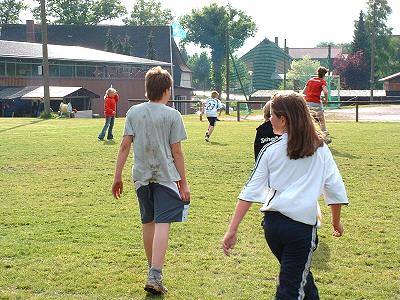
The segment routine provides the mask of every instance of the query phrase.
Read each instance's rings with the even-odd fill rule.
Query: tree
[[[179,50],[183,59],[185,63],[187,63],[189,58],[188,54],[184,45],[181,45]]]
[[[123,54],[126,55],[133,55],[133,49],[134,49],[133,45],[130,40],[130,37],[126,34],[122,43],[123,45]]]
[[[119,35],[114,43],[114,47],[113,52],[116,53],[120,54],[124,54],[124,47],[121,39]]]
[[[367,3],[366,26],[369,36],[372,36],[373,32],[375,33],[375,41],[374,45],[375,49],[375,67],[374,69],[377,77],[384,77],[393,70],[393,66],[387,63],[390,59],[390,53],[392,52],[390,41],[390,36],[393,29],[386,25],[387,20],[392,11],[388,4],[387,0],[368,0]]]
[[[134,26],[147,25],[155,26],[164,25],[168,25],[173,21],[173,16],[170,9],[163,9],[160,2],[155,0],[137,0],[134,5],[130,17],[122,20],[127,25],[136,25]]]
[[[236,49],[240,48],[248,37],[254,36],[256,30],[256,26],[252,19],[243,12],[230,7],[219,6],[215,3],[209,6],[205,6],[201,10],[193,9],[190,15],[186,15],[180,18],[180,23],[187,31],[187,35],[183,42],[192,42],[199,45],[203,48],[211,48],[212,74],[212,82],[216,90],[220,93],[222,89],[223,81],[222,71],[227,50],[227,36],[229,36],[230,52],[234,52]]]
[[[196,52],[196,54],[189,57],[187,63],[189,67],[192,71],[192,79],[193,85],[195,89],[204,90],[209,90],[211,86],[210,74],[211,68],[211,61],[207,53],[208,52],[202,52],[199,56]]]
[[[111,33],[111,29],[109,29],[106,36],[105,47],[105,51],[112,52],[113,52],[114,48],[113,44],[114,44]]]
[[[95,25],[105,20],[109,20],[121,17],[122,15],[126,14],[126,8],[121,4],[120,0],[47,0],[46,5],[46,12],[50,23],[57,24]],[[40,5],[32,10],[33,14],[36,19],[40,19]],[[36,1],[40,3],[40,0]]]
[[[364,15],[363,11],[360,11],[360,13],[358,21],[355,21],[354,27],[354,31],[353,40],[351,44],[351,53],[355,54],[356,52],[361,51],[365,54],[367,58],[370,54],[369,34],[366,29],[366,25],[364,19]]]
[[[346,89],[367,89],[369,85],[369,81],[370,73],[362,70],[368,70],[367,60],[364,53],[360,49],[360,51],[338,59],[334,61],[334,72],[336,75],[340,75],[341,85]]]
[[[149,59],[154,60],[156,60],[156,52],[154,48],[153,42],[154,36],[152,31],[151,30],[147,38],[147,53],[146,57]]]
[[[1,24],[13,24],[18,23],[20,22],[20,18],[19,18],[21,11],[27,9],[28,7],[23,1],[13,0],[1,0],[0,3],[0,20]]]
[[[286,88],[296,90],[302,90],[305,84],[310,77],[311,76],[316,73],[317,70],[320,65],[319,61],[313,60],[312,61],[311,57],[306,55],[301,59],[292,61],[290,69],[287,74],[287,81]],[[283,89],[283,82],[280,88]]]

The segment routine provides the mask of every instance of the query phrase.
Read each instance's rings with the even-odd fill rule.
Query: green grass
[[[57,119],[47,120],[2,118],[0,125],[0,299],[149,299],[142,289],[146,276],[147,267],[141,240],[141,226],[136,198],[130,179],[131,158],[124,171],[125,189],[123,196],[118,202],[112,198],[110,191],[119,139],[115,143],[97,142],[97,134],[103,124],[101,119]],[[192,202],[189,223],[173,224],[164,272],[166,284],[171,291],[164,299],[271,299],[274,294],[279,265],[267,247],[260,224],[261,218],[258,205],[254,205],[240,227],[238,244],[231,257],[224,257],[220,248],[220,243],[235,205],[237,196],[252,169],[253,160],[252,143],[258,122],[220,121],[210,144],[203,141],[203,136],[208,123],[199,121],[197,116],[184,117],[189,139],[184,145],[188,177],[192,193]],[[399,167],[400,123],[327,123],[334,139],[330,147],[343,176],[351,204],[342,211],[346,234],[338,240],[331,236],[329,209],[323,205],[324,224],[319,233],[319,247],[313,258],[313,271],[322,299],[400,299],[400,269],[399,248],[400,201]],[[123,118],[116,121],[115,136],[123,130]]]

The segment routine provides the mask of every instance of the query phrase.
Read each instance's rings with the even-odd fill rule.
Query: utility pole
[[[284,40],[284,53],[285,51],[284,60],[284,74],[283,85],[285,91],[287,87],[286,86],[286,79],[287,67],[286,62],[287,54],[287,50],[286,37]]]
[[[229,56],[230,50],[229,35],[230,23],[231,19],[230,6],[228,3],[228,19],[226,29],[226,78],[226,109],[225,114],[229,116],[229,112],[230,106],[229,107],[230,94],[230,64],[229,60],[230,54]]]
[[[374,1],[373,6],[373,22],[372,27],[371,46],[371,62],[370,81],[370,101],[373,101],[374,91],[374,87],[375,67],[375,50],[376,30],[376,1]]]
[[[47,32],[47,26],[45,6],[45,0],[40,0],[41,12],[41,19],[42,41],[42,47],[43,69],[43,75],[44,97],[44,111],[46,115],[50,115],[50,102],[49,81],[49,74],[48,53],[48,49],[47,45],[48,41]]]

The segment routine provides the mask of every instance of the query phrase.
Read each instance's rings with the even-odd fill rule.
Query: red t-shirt
[[[318,77],[314,77],[310,79],[309,79],[306,85],[305,95],[305,99],[307,102],[311,102],[320,103],[321,92],[323,91],[323,87],[325,86],[326,88],[326,81],[323,79]]]

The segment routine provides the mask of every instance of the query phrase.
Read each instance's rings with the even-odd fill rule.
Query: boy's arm
[[[321,88],[323,89],[324,99],[324,104],[326,105],[328,101],[328,91],[326,85],[325,85]]]
[[[172,144],[171,145],[171,150],[175,165],[178,172],[181,178],[182,179],[178,182],[178,186],[182,200],[189,201],[190,199],[190,190],[187,182],[185,170],[184,158],[183,153],[180,142]]]
[[[253,203],[251,202],[241,200],[240,199],[237,203],[235,211],[229,226],[224,236],[222,243],[222,247],[225,254],[225,255],[229,255],[230,254],[230,250],[233,249],[236,243],[237,239],[237,231],[240,224],[242,220]]]
[[[125,135],[122,140],[121,142],[119,151],[117,159],[115,172],[113,185],[112,186],[112,192],[113,196],[117,199],[120,198],[123,191],[123,187],[122,174],[123,169],[128,156],[129,156],[131,145],[133,142],[133,136],[131,135]]]

